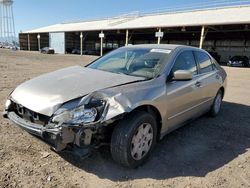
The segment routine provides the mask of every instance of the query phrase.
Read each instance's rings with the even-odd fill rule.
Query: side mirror
[[[187,70],[178,70],[173,73],[173,76],[172,80],[175,81],[185,81],[192,80],[193,76],[192,72]]]

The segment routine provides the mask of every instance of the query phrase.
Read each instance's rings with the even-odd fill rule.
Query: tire
[[[250,67],[250,63],[246,63],[248,62],[244,63],[244,67]]]
[[[214,99],[213,104],[210,111],[210,115],[213,117],[216,117],[219,113],[221,108],[222,100],[223,97],[222,90],[219,90],[217,93],[215,98]]]
[[[114,160],[115,161],[123,166],[131,168],[135,168],[137,167],[146,161],[153,149],[156,143],[157,127],[155,118],[149,113],[141,111],[137,111],[127,116],[116,125],[112,134],[111,140],[111,144],[110,148],[111,150],[111,154]],[[147,132],[146,136],[144,135],[145,133],[141,134],[143,130]]]

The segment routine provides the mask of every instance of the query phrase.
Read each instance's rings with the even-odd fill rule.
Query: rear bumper
[[[57,152],[61,151],[67,148],[68,144],[75,145],[78,149],[81,148],[89,148],[87,147],[91,145],[90,144],[93,132],[89,128],[87,129],[80,127],[75,127],[73,128],[66,125],[59,126],[58,128],[54,128],[56,125],[50,125],[49,127],[53,127],[53,128],[49,128],[46,126],[41,125],[30,122],[25,120],[20,117],[14,112],[8,112],[4,111],[3,116],[9,119],[21,128],[31,134],[37,136],[42,139],[42,140],[48,144]]]
[[[228,66],[241,67],[245,65],[243,63],[233,62],[230,63],[229,61],[227,64]]]

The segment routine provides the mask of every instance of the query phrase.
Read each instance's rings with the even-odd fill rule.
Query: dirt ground
[[[122,167],[114,163],[109,152],[108,147],[95,152],[88,158],[83,160],[69,155],[65,155],[61,156],[51,151],[47,145],[19,128],[9,121],[0,117],[0,187],[98,187],[187,187],[230,187],[234,188],[241,187],[250,187],[250,69],[240,68],[231,68],[225,67],[228,74],[228,86],[220,115],[215,118],[204,116],[166,136],[163,140],[159,142],[152,156],[146,164],[138,168],[133,170]],[[65,67],[77,64],[83,65],[96,58],[91,56],[55,55],[44,55],[37,52],[29,52],[0,50],[0,111],[3,110],[6,98],[11,91],[19,84],[38,75]]]

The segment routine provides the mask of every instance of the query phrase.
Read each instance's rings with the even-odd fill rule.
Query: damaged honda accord
[[[148,158],[156,143],[168,133],[205,113],[215,116],[219,113],[226,86],[226,73],[206,51],[193,47],[177,45],[134,45],[117,49],[85,66],[75,66],[63,69],[34,78],[19,85],[8,97],[3,115],[28,132],[39,137],[51,146],[56,152],[69,151],[80,153],[85,156],[93,149],[105,144],[109,144],[112,157],[119,164],[132,168],[139,166]]]

